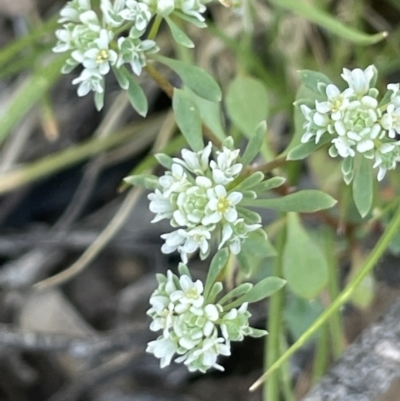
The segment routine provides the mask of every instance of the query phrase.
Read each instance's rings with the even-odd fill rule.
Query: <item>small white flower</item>
[[[175,0],[175,7],[178,9],[182,10],[183,13],[191,16],[196,18],[201,22],[205,21],[205,19],[202,14],[206,11],[206,9],[205,5],[200,2],[202,1],[196,0]]]
[[[73,0],[68,2],[61,10],[60,13],[61,18],[57,21],[61,23],[68,22],[79,22],[79,18],[82,13],[91,9],[90,0]]]
[[[159,182],[164,190],[163,194],[165,197],[169,197],[173,192],[180,193],[185,190],[189,188],[191,184],[188,180],[187,174],[180,164],[172,164],[171,171],[167,171],[164,175],[159,178]]]
[[[121,14],[121,13],[125,6],[125,0],[114,0],[113,2],[110,0],[100,0],[100,7],[103,15],[104,21],[106,24],[114,28],[118,28],[124,23],[124,19]]]
[[[378,181],[383,180],[387,170],[395,169],[397,165],[400,161],[400,141],[395,142],[391,142],[382,144],[376,149],[375,156],[375,162],[373,168],[379,167],[379,169],[377,177]]]
[[[118,39],[119,57],[117,63],[118,68],[125,63],[129,63],[133,71],[136,75],[140,75],[142,71],[142,68],[146,66],[147,62],[146,53],[156,53],[159,49],[154,41],[150,40],[145,40],[143,41],[137,38],[127,37],[122,37]]]
[[[113,50],[109,49],[109,43],[112,38],[112,33],[103,28],[99,33],[99,37],[93,42],[92,46],[82,54],[73,51],[72,56],[82,63],[85,68],[93,70],[98,70],[101,75],[106,75],[110,70],[110,65],[115,65],[118,57],[117,53]],[[81,59],[77,59],[77,57],[82,57]]]
[[[163,219],[171,219],[173,215],[174,209],[173,205],[168,198],[164,196],[160,190],[156,189],[155,192],[148,194],[148,198],[150,201],[149,208],[151,212],[156,213],[156,215],[152,221],[152,223],[157,222]]]
[[[104,93],[104,79],[102,75],[96,70],[92,70],[87,68],[82,71],[79,77],[74,79],[71,84],[79,84],[77,92],[78,96],[82,97],[86,95],[91,91],[97,93]]]
[[[384,129],[388,131],[388,135],[389,137],[394,139],[396,137],[396,133],[400,133],[400,108],[391,103],[387,107],[386,111],[383,115],[380,121],[381,124]]]
[[[327,101],[321,102],[316,101],[316,108],[317,112],[323,114],[327,113],[331,113],[330,118],[335,121],[340,119],[342,117],[343,113],[349,105],[350,101],[349,98],[354,94],[353,90],[349,88],[342,92],[338,89],[335,85],[329,84],[326,88]],[[326,124],[323,124],[322,127],[326,127]]]
[[[353,157],[355,156],[355,152],[353,148],[356,142],[347,138],[346,136],[338,136],[332,140],[332,142],[337,151],[340,156],[344,158],[349,157],[347,156]],[[332,155],[331,151],[330,154]]]
[[[160,336],[154,341],[149,342],[145,352],[153,353],[155,357],[161,359],[160,365],[161,369],[167,366],[171,363],[172,358],[176,352],[178,348],[178,344],[171,337],[167,338]]]
[[[241,243],[247,238],[249,233],[258,229],[261,228],[261,224],[245,224],[244,219],[242,218],[236,221],[232,224],[226,223],[223,227],[222,232],[222,236],[219,248],[220,249],[227,243],[231,252],[236,255],[240,253],[241,247]]]
[[[133,31],[131,29],[131,35],[129,36],[139,37],[143,34],[147,27],[151,19],[152,15],[149,8],[147,4],[133,0],[126,0],[126,8],[121,11],[119,15],[125,20],[134,22]]]
[[[173,302],[179,301],[179,303],[189,306],[193,306],[199,308],[203,305],[204,301],[204,297],[202,296],[203,290],[203,283],[199,280],[193,282],[190,277],[183,275],[179,279],[181,290],[177,290],[172,293],[170,297]]]
[[[355,94],[361,96],[367,93],[370,88],[371,81],[376,74],[377,73],[376,69],[374,65],[369,65],[364,71],[358,68],[351,70],[344,68],[341,76],[348,84],[350,89],[354,90]]]
[[[212,170],[213,179],[216,184],[226,185],[237,177],[241,171],[244,166],[240,163],[235,163],[239,155],[239,150],[231,150],[223,146],[223,150],[217,152],[217,161],[211,161],[210,166]]]
[[[207,213],[202,219],[202,224],[204,225],[215,224],[224,219],[229,222],[232,223],[237,220],[238,216],[237,211],[235,207],[243,198],[243,194],[239,192],[232,192],[228,194],[225,187],[221,185],[218,185],[213,188],[208,189],[207,193],[209,200],[207,207]]]
[[[219,355],[230,356],[230,344],[225,342],[223,338],[216,337],[216,335],[210,338],[206,338],[199,346],[192,350],[182,357],[176,360],[180,362],[184,360],[184,363],[188,368],[190,372],[199,371],[205,373],[208,369],[213,368],[222,371],[224,370],[222,366],[217,363],[217,359]]]
[[[209,168],[209,158],[211,154],[212,148],[212,144],[213,143],[209,142],[206,147],[202,150],[198,152],[194,152],[184,148],[181,152],[182,160],[178,158],[173,158],[173,162],[181,165],[191,172],[197,175],[204,175],[205,171]]]

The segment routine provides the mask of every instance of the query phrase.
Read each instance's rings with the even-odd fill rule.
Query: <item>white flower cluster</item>
[[[329,154],[333,157],[339,155],[349,161],[342,163],[342,169],[346,183],[351,183],[354,174],[353,160],[357,153],[374,161],[373,168],[379,167],[378,180],[383,180],[387,170],[394,169],[400,160],[400,141],[396,141],[396,135],[400,133],[400,84],[391,84],[387,86],[388,91],[379,103],[378,100],[379,91],[374,87],[377,73],[375,66],[371,65],[364,70],[357,68],[353,70],[344,69],[341,76],[348,83],[348,88],[341,92],[334,84],[320,86],[321,93],[327,98],[323,101],[315,101],[315,107],[311,108],[304,104],[300,106],[306,120],[304,124],[305,133],[302,137],[303,144],[310,141],[319,142],[323,136],[330,135],[332,145],[329,150]]]
[[[204,18],[201,14],[207,8],[198,0],[100,0],[100,16],[92,9],[90,0],[73,0],[68,2],[60,12],[59,22],[63,24],[63,28],[56,31],[57,43],[53,49],[55,53],[69,52],[70,56],[62,70],[63,73],[69,73],[80,64],[84,67],[79,77],[71,82],[78,85],[77,96],[84,96],[91,91],[95,93],[95,102],[98,109],[102,109],[104,93],[104,77],[110,71],[111,67],[118,69],[124,64],[129,64],[136,75],[140,75],[143,67],[146,66],[146,54],[156,53],[159,49],[153,40],[141,40],[154,14],[166,16],[176,10],[197,21],[203,22]],[[122,32],[128,32],[127,36],[118,36]]]
[[[221,151],[216,151],[216,159],[209,161],[213,146],[210,142],[202,151],[194,152],[186,149],[182,149],[182,159],[176,158],[172,159],[172,167],[159,180],[160,188],[148,196],[150,203],[149,208],[156,215],[152,222],[169,219],[172,227],[177,227],[175,231],[160,236],[166,241],[162,248],[162,252],[167,254],[176,251],[180,252],[182,260],[186,264],[188,254],[200,249],[200,256],[203,260],[209,255],[211,237],[217,237],[219,241],[219,249],[227,245],[233,254],[238,254],[241,248],[241,244],[250,232],[254,231],[261,227],[260,223],[261,219],[256,213],[248,211],[239,205],[245,194],[235,186],[235,181],[243,167],[239,160],[239,150],[232,150],[224,145]],[[246,191],[246,196],[250,196],[254,199],[257,194],[253,191]],[[247,217],[250,212],[257,217],[250,222]]]
[[[205,373],[209,368],[224,369],[216,362],[219,355],[230,356],[230,341],[242,341],[245,335],[256,336],[265,335],[267,331],[252,329],[249,325],[249,319],[251,315],[247,310],[248,303],[243,303],[239,309],[233,308],[226,312],[221,304],[207,302],[203,293],[203,284],[199,279],[194,283],[189,276],[184,274],[178,277],[169,270],[166,275],[157,274],[159,285],[150,298],[151,307],[147,313],[153,319],[150,328],[153,332],[162,330],[162,334],[154,341],[149,342],[146,351],[161,359],[160,364],[162,368],[170,364],[175,353],[179,355],[174,362],[185,364],[191,372],[198,371]]]

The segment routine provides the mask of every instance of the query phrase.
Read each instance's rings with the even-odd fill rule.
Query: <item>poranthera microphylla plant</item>
[[[72,0],[59,12],[62,28],[56,31],[57,43],[53,50],[58,53],[69,53],[62,72],[67,74],[80,65],[80,75],[71,82],[77,86],[78,97],[93,92],[96,106],[100,111],[104,104],[105,76],[112,71],[121,88],[127,90],[133,107],[144,117],[147,112],[146,98],[136,79],[145,69],[164,89],[170,84],[153,67],[154,61],[165,64],[181,78],[184,86],[166,91],[173,95],[173,108],[178,126],[191,149],[184,147],[176,157],[161,153],[154,156],[166,170],[160,177],[150,174],[134,174],[125,179],[127,184],[147,187],[150,211],[154,214],[153,224],[166,219],[172,229],[161,236],[164,241],[161,250],[164,254],[179,253],[181,261],[175,273],[171,271],[157,276],[158,286],[151,296],[148,314],[152,321],[149,329],[159,333],[158,338],[148,344],[147,351],[159,359],[162,368],[173,361],[185,364],[190,371],[206,372],[210,368],[222,369],[217,357],[230,355],[232,341],[242,341],[245,336],[265,336],[267,331],[250,327],[249,304],[265,299],[283,287],[286,281],[292,294],[305,299],[315,298],[327,284],[327,258],[301,223],[298,213],[310,213],[334,207],[336,201],[329,195],[317,190],[303,190],[277,197],[271,193],[285,183],[285,178],[274,175],[268,164],[251,164],[265,144],[267,132],[265,122],[254,121],[253,132],[246,132],[247,140],[243,152],[232,138],[214,127],[210,110],[219,112],[220,90],[214,79],[199,67],[157,54],[162,51],[157,44],[157,33],[162,19],[166,22],[173,38],[178,44],[190,48],[195,46],[182,27],[187,21],[199,28],[205,28],[206,2],[199,0],[101,0],[98,8],[93,7],[89,0]],[[295,103],[302,115],[300,135],[274,166],[282,166],[288,161],[306,158],[320,148],[339,162],[344,183],[352,186],[354,205],[363,219],[374,207],[374,188],[400,162],[400,83],[390,83],[383,94],[377,88],[377,69],[371,65],[364,68],[344,69],[341,76],[346,84],[341,88],[324,75],[310,71],[300,71],[301,84],[308,90],[306,98],[299,97]],[[285,240],[276,252],[282,252],[280,278],[255,271],[254,258],[262,249],[273,249],[265,233],[261,216],[252,208],[271,208],[284,214]],[[201,260],[210,261],[205,282],[193,279],[189,268],[191,255],[198,252]],[[226,292],[224,284],[236,269],[240,274],[235,286]],[[257,284],[240,281],[254,273]],[[205,125],[212,142],[203,140],[202,131]],[[368,264],[362,274],[372,269]],[[235,7],[240,10],[241,5],[235,2]]]

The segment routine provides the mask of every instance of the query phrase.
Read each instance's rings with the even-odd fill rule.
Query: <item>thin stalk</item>
[[[340,293],[339,285],[338,268],[334,251],[334,244],[332,232],[328,227],[324,234],[324,241],[325,255],[327,256],[328,268],[328,290],[330,302],[338,297]],[[335,359],[341,355],[345,346],[343,332],[344,334],[342,319],[340,311],[338,309],[332,316],[329,321],[329,328],[332,345],[332,352]]]
[[[280,356],[280,339],[282,331],[282,309],[283,305],[284,291],[278,291],[270,297],[269,305],[268,324],[268,330],[269,334],[266,338],[266,351],[265,364],[268,370]],[[283,271],[283,253],[286,237],[286,229],[284,226],[278,234],[277,243],[277,249],[278,255],[275,262],[272,275],[278,277],[282,277]],[[278,373],[271,376],[271,377],[267,385],[264,386],[263,397],[263,401],[278,401],[280,392],[279,377]]]
[[[289,363],[285,362],[281,371],[280,380],[281,382],[282,394],[285,401],[295,401],[295,397],[293,393],[292,385],[291,381],[292,381],[290,372],[290,368]],[[281,335],[280,340],[280,345],[281,355],[286,351],[288,347],[284,335]]]
[[[55,173],[80,162],[98,153],[114,147],[129,140],[135,135],[141,134],[145,137],[149,137],[149,129],[156,130],[164,116],[159,116],[151,127],[146,124],[140,124],[136,123],[127,127],[116,133],[105,138],[93,138],[81,144],[70,147],[67,149],[50,155],[30,164],[3,174],[0,177],[0,194],[4,194],[22,186]]]
[[[329,340],[328,329],[325,324],[320,330],[320,334],[318,338],[315,353],[312,378],[312,383],[315,384],[318,380],[325,372],[327,368],[329,360]]]
[[[156,15],[150,31],[148,37],[149,40],[154,40],[158,32],[162,21],[162,17],[160,15]]]
[[[400,205],[393,218],[367,259],[362,267],[352,280],[326,310],[319,316],[311,327],[288,349],[286,353],[279,358],[248,390],[254,391],[274,372],[298,350],[315,334],[318,329],[324,325],[335,312],[339,310],[341,306],[349,300],[357,287],[368,275],[381,257],[400,228]]]
[[[174,87],[170,84],[166,78],[161,74],[159,72],[152,64],[148,63],[144,68],[149,75],[159,86],[167,95],[168,97],[172,98],[173,96]]]

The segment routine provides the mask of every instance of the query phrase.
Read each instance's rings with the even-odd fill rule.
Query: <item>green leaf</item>
[[[315,190],[304,190],[291,194],[287,195],[281,198],[246,200],[241,202],[241,206],[250,206],[274,209],[283,212],[290,212],[311,213],[333,207],[338,202],[327,194],[321,191]]]
[[[286,324],[289,330],[295,341],[312,325],[317,318],[324,310],[319,300],[310,300],[295,296],[293,296],[290,300],[284,310],[284,316]],[[315,333],[318,334],[319,332]]]
[[[267,238],[265,232],[260,229],[249,233],[248,237],[242,244],[240,253],[236,256],[239,264],[241,273],[248,277],[256,270],[264,259],[274,257],[277,255],[275,248],[272,245]],[[238,212],[245,217],[246,221],[251,224],[260,222],[260,217],[256,212],[248,211],[254,215],[243,213],[242,209],[238,207]],[[253,217],[254,221],[251,220]]]
[[[175,41],[179,44],[185,47],[190,48],[194,48],[194,44],[188,36],[168,17],[164,17],[164,19],[167,23],[171,31],[171,33]]]
[[[276,188],[282,185],[286,180],[286,178],[282,177],[274,177],[260,183],[255,190],[258,192],[265,192],[272,189]]]
[[[229,257],[229,253],[227,249],[223,248],[215,254],[213,258],[208,272],[204,290],[204,298],[207,300],[212,287],[222,270],[225,266]]]
[[[299,73],[301,82],[303,83],[305,87],[306,87],[312,91],[317,94],[321,94],[321,84],[324,85],[332,84],[332,81],[325,75],[320,72],[318,72],[310,70],[300,70]]]
[[[257,224],[261,223],[261,216],[257,213],[246,208],[243,208],[239,206],[236,206],[236,209],[239,215],[239,216],[244,218],[246,224]]]
[[[160,55],[156,54],[151,57],[172,69],[177,74],[178,74],[184,83],[190,89],[199,96],[207,100],[214,102],[220,101],[222,96],[220,88],[212,76],[202,69],[180,60],[170,59]]]
[[[147,113],[148,109],[148,104],[146,96],[143,90],[132,75],[125,67],[121,67],[120,69],[122,73],[126,79],[129,83],[129,87],[127,90],[128,97],[130,102],[132,106],[137,112],[137,113],[143,117],[145,117]]]
[[[173,108],[177,125],[181,131],[191,148],[195,151],[203,150],[204,146],[202,135],[202,127],[200,115],[196,106],[189,96],[183,91],[179,89],[174,89],[173,102]]]
[[[113,66],[112,69],[115,76],[119,85],[122,89],[127,90],[129,87],[129,81],[126,76],[120,68],[115,68],[117,67]]]
[[[382,32],[372,35],[366,34],[353,28],[347,26],[343,24],[334,16],[328,14],[314,5],[310,5],[303,1],[295,0],[272,0],[273,3],[290,11],[294,12],[310,21],[311,21],[326,29],[334,34],[343,38],[346,40],[362,45],[368,45],[376,43],[387,37],[387,32]]]
[[[263,121],[256,127],[255,134],[251,136],[246,148],[245,152],[241,158],[241,161],[244,167],[251,163],[251,162],[256,156],[259,152],[261,148],[265,138],[267,130],[267,125],[265,121]]]
[[[163,153],[159,153],[154,155],[159,164],[168,169],[170,169],[173,163],[173,161],[171,157]]]
[[[199,111],[203,124],[218,138],[222,141],[226,138],[225,130],[222,125],[221,116],[221,103],[207,100],[197,95],[186,86],[183,90],[188,93],[196,105]]]
[[[305,158],[327,143],[329,143],[332,139],[331,135],[325,133],[320,139],[318,143],[312,142],[302,143],[298,145],[291,149],[287,156],[287,160],[300,160]]]
[[[268,334],[269,333],[265,330],[253,328],[250,328],[251,332],[250,334],[249,332],[249,336],[256,338],[262,337]]]
[[[206,22],[200,21],[197,18],[184,13],[177,9],[175,9],[173,13],[176,16],[188,22],[189,22],[199,28],[206,28],[207,26]]]
[[[159,179],[157,176],[149,174],[141,174],[137,175],[132,175],[124,178],[124,182],[131,185],[143,187],[149,189],[153,189],[160,188]]]
[[[230,291],[217,302],[221,305],[232,299],[237,298],[250,291],[253,286],[253,284],[249,283],[243,283],[241,284]]]
[[[264,178],[264,174],[261,172],[255,172],[248,177],[241,181],[238,185],[233,188],[238,189],[242,191],[250,189],[252,189],[256,186],[261,183]]]
[[[356,169],[353,184],[353,198],[356,206],[361,216],[364,217],[368,214],[372,206],[373,196],[373,177],[372,168],[369,161],[365,157],[360,157],[358,168]]]
[[[285,285],[286,281],[280,278],[276,277],[267,277],[254,285],[252,289],[232,303],[224,307],[224,310],[228,310],[232,308],[237,307],[241,305],[245,302],[252,303],[257,302],[265,298],[270,296],[274,293],[280,289]]]
[[[181,276],[184,275],[189,276],[187,277],[191,278],[191,276],[190,272],[188,268],[185,264],[181,263],[179,263],[178,268],[179,273]]]
[[[210,303],[215,303],[215,300],[218,295],[223,289],[223,284],[220,282],[215,282],[212,287],[207,297],[207,302]]]
[[[256,133],[256,128],[262,121],[266,120],[268,113],[268,95],[265,87],[263,83],[256,79],[244,76],[237,76],[229,87],[225,99],[227,111],[234,124],[250,139]]]
[[[326,285],[328,278],[328,266],[324,254],[317,244],[310,238],[307,232],[301,224],[297,213],[289,213],[287,217],[287,239],[283,254],[283,266],[284,276],[293,292],[299,296],[309,299],[315,298]]]

